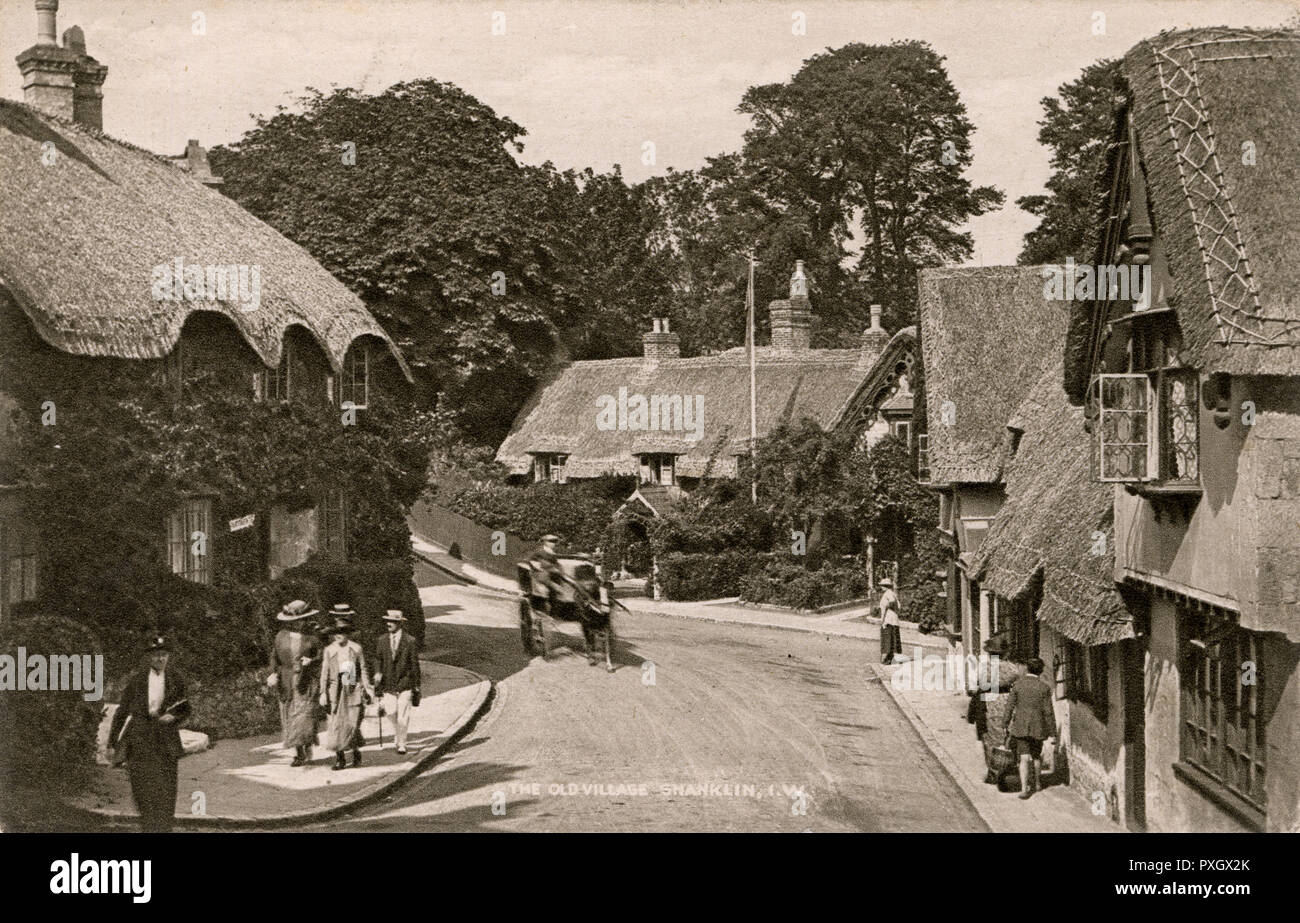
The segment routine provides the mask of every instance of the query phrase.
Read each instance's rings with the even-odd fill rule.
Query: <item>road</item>
[[[875,645],[852,639],[667,617],[618,614],[616,672],[587,664],[577,626],[563,625],[552,659],[526,658],[521,646],[514,600],[479,588],[444,584],[424,590],[429,636],[427,656],[483,673],[497,682],[495,702],[471,733],[429,770],[385,799],[344,819],[305,829],[340,831],[983,831],[988,829],[894,704],[867,663],[878,656]]]

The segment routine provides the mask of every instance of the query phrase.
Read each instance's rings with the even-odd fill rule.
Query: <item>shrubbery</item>
[[[491,481],[477,482],[456,492],[440,491],[437,499],[440,504],[488,528],[511,532],[526,540],[535,540],[549,532],[559,536],[563,550],[593,552],[600,544],[603,534],[619,508],[635,488],[635,479],[629,476],[609,476],[563,484],[546,482],[517,486]]]
[[[711,599],[740,595],[741,580],[756,563],[754,553],[746,551],[726,551],[715,553],[692,553],[672,552],[659,557],[657,581],[666,599],[685,601]]]
[[[0,694],[0,789],[17,785],[72,793],[83,785],[93,767],[98,724],[103,702],[85,702],[82,691],[46,691],[6,691]],[[30,655],[74,655],[100,653],[99,639],[82,624],[68,619],[46,616],[34,616],[7,621],[0,634],[0,652],[16,657],[19,646]]]
[[[740,582],[740,595],[745,601],[772,604],[802,609],[811,609],[865,597],[868,591],[867,573],[864,566],[834,566],[827,564],[815,570],[806,569],[802,564],[780,559],[770,561],[760,570],[751,571]]]
[[[194,681],[189,691],[193,712],[187,727],[208,734],[212,740],[239,738],[274,733],[280,730],[279,714],[276,694],[265,686],[266,669],[250,669],[233,676],[208,682]]]

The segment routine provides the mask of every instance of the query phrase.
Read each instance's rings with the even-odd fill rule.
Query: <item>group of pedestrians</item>
[[[360,766],[364,739],[360,724],[367,704],[379,701],[381,722],[385,715],[392,720],[397,754],[406,754],[411,707],[419,705],[421,675],[415,642],[403,628],[408,618],[399,610],[388,610],[383,617],[388,633],[377,641],[377,669],[372,676],[364,649],[352,638],[355,613],[347,603],[335,605],[319,627],[310,620],[319,613],[300,600],[294,600],[277,613],[277,622],[282,624],[272,646],[268,686],[278,691],[284,746],[296,750],[292,766],[306,765],[311,759],[320,712],[324,713],[326,726],[325,747],[336,755],[332,769],[346,769],[346,753],[351,752],[351,766]]]
[[[967,720],[976,724],[977,736],[985,741],[986,759],[989,763],[989,782],[998,783],[1001,774],[994,769],[990,755],[994,747],[1000,746],[1010,751],[1020,778],[1020,799],[1027,799],[1042,788],[1042,755],[1044,743],[1054,739],[1057,732],[1052,700],[1052,689],[1041,677],[1046,665],[1039,657],[1031,657],[1026,660],[1023,673],[1012,664],[1003,664],[1003,679],[1009,683],[1008,694],[995,710],[1001,719],[1001,738],[988,735],[989,710],[983,696],[983,685],[972,695]],[[885,578],[878,581],[882,591],[877,604],[881,615],[881,662],[890,665],[902,651],[900,632],[900,604],[891,579]],[[992,658],[1001,658],[1006,651],[1005,639],[993,638],[984,647]]]
[[[352,766],[359,766],[364,738],[360,727],[366,703],[380,701],[380,721],[387,715],[392,721],[397,754],[406,754],[411,708],[420,704],[421,673],[416,642],[404,628],[408,618],[399,610],[386,610],[386,634],[376,640],[377,668],[372,679],[365,651],[352,637],[355,613],[347,603],[334,605],[324,619],[303,600],[293,600],[276,613],[277,630],[271,650],[267,686],[276,691],[285,747],[294,749],[293,767],[310,763],[322,718],[326,726],[325,747],[335,753],[334,770],[346,769],[345,753],[351,750]],[[184,752],[179,728],[192,714],[184,676],[169,666],[171,646],[166,638],[156,634],[147,645],[145,665],[129,677],[110,726],[108,754],[111,765],[127,765],[133,798],[145,832],[168,832],[172,828],[177,791],[177,764]]]

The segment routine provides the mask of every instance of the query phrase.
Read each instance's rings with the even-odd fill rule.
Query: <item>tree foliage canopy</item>
[[[1015,204],[1040,219],[1038,226],[1026,234],[1019,260],[1020,264],[1061,263],[1069,256],[1083,262],[1091,259],[1095,232],[1094,185],[1102,167],[1106,145],[1111,135],[1117,62],[1106,59],[1087,67],[1079,77],[1060,86],[1059,97],[1045,97],[1040,101],[1045,114],[1040,121],[1039,141],[1052,150],[1052,173],[1047,182],[1047,193],[1020,197]]]

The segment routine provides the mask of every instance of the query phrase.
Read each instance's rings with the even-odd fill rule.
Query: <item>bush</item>
[[[70,793],[80,790],[93,768],[98,724],[103,702],[86,702],[81,691],[6,691],[0,694],[0,788],[16,785]],[[65,618],[40,615],[14,619],[5,625],[0,636],[0,652],[16,657],[19,646],[29,654],[58,655],[101,654],[99,639],[82,624]]]
[[[278,732],[280,728],[277,699],[275,694],[265,686],[265,669],[250,669],[235,676],[207,682],[193,681],[189,690],[192,708],[192,715],[187,727],[206,733],[214,740],[250,737]]]
[[[462,551],[458,542],[453,541],[449,547],[447,552],[449,556],[458,559],[462,559]]]
[[[350,603],[358,615],[352,620],[355,639],[370,651],[376,638],[386,632],[381,618],[389,608],[403,610],[408,620],[403,627],[422,649],[424,640],[425,625],[412,565],[408,560],[393,560],[377,562],[339,563],[317,558],[286,571],[280,580],[301,582],[315,586],[314,592],[296,597],[286,595],[285,599],[303,598],[322,610],[323,618],[332,605],[341,602]],[[284,601],[269,610],[273,615]]]
[[[741,579],[767,556],[750,551],[728,551],[715,554],[671,552],[659,558],[658,581],[665,599],[680,601],[701,600],[740,595]]]
[[[564,484],[546,482],[517,486],[493,482],[482,482],[439,499],[441,504],[485,527],[514,533],[526,541],[536,540],[548,532],[558,534],[562,550],[594,552],[618,509],[636,487],[636,480],[629,476],[607,476]]]
[[[837,566],[825,565],[815,570],[810,570],[792,560],[771,560],[761,569],[747,574],[741,581],[740,595],[745,601],[779,605],[802,609],[812,609],[863,597],[867,594],[868,582],[865,568],[858,566]]]

